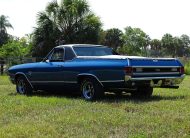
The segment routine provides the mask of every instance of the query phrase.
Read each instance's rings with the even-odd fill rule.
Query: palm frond
[[[13,27],[10,23],[8,19],[10,17],[3,15],[1,15],[0,18],[0,28],[1,32],[3,29],[6,33],[7,32],[7,28],[12,28],[13,30]]]
[[[57,0],[55,0],[51,2],[47,5],[45,12],[46,10],[46,13],[50,16],[56,16],[57,15],[57,11],[59,6],[57,2]]]

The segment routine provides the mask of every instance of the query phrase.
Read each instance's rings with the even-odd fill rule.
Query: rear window
[[[101,46],[103,47],[97,47],[91,46],[93,47],[73,47],[74,50],[77,56],[104,56],[111,55],[115,55],[111,48],[105,47]]]

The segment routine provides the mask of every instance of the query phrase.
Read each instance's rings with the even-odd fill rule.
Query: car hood
[[[9,68],[9,70],[10,70],[18,69],[23,68],[21,69],[34,67],[38,64],[34,63],[24,63],[26,64],[15,65]]]

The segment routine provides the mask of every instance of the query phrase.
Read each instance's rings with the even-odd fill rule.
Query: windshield
[[[113,52],[114,51],[110,48],[106,47],[101,46],[103,47],[98,46],[100,47],[96,47],[92,46],[93,47],[73,47],[74,50],[78,57],[79,56],[102,56],[113,55],[117,55],[117,53]]]

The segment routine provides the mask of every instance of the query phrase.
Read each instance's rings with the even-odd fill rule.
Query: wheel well
[[[16,74],[15,77],[15,83],[19,77],[22,76],[25,78],[25,76],[21,74]]]
[[[33,88],[32,84],[30,83],[28,79],[25,75],[26,74],[19,74],[21,73],[15,75],[15,84],[16,82],[19,77],[24,77],[31,87]]]
[[[85,78],[89,78],[94,79],[101,85],[103,86],[103,85],[98,79],[98,78],[92,75],[79,75],[77,79],[78,84],[82,84],[81,83]]]

